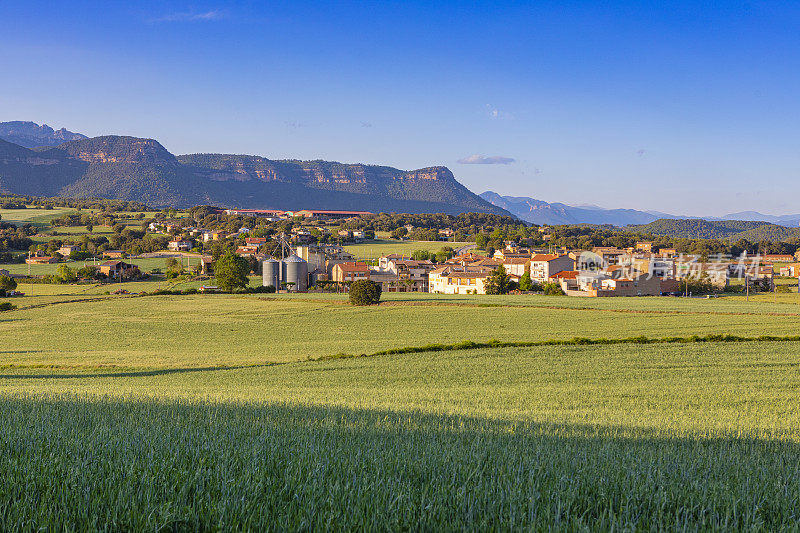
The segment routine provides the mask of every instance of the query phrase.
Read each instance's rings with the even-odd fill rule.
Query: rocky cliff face
[[[13,121],[9,122],[0,122],[0,139],[28,148],[44,146],[54,146],[66,142],[75,140],[86,139],[86,136],[76,133],[71,132],[63,128],[58,130],[54,130],[46,124],[40,125],[33,122]]]
[[[187,206],[205,204],[245,208],[314,209],[353,209],[371,211],[460,213],[469,211],[488,212],[507,215],[506,211],[481,199],[461,185],[446,167],[436,167],[407,171],[390,167],[325,161],[272,160],[257,156],[217,154],[196,154],[176,157],[155,140],[120,136],[107,136],[71,141],[55,147],[40,147],[33,150],[0,141],[0,191],[18,194],[85,197],[96,196],[143,202],[155,206]]]
[[[176,167],[181,166],[176,158],[155,140],[120,136],[105,136],[95,138],[69,142],[47,150],[39,149],[37,151],[50,154],[57,152],[62,152],[68,156],[91,164],[106,163],[119,163],[137,165],[149,165],[161,167]]]
[[[213,154],[178,155],[178,161],[204,175],[210,180],[221,182],[276,182],[311,188],[359,194],[379,195],[395,199],[447,203],[470,207],[477,211],[488,210],[496,212],[491,204],[480,199],[457,181],[450,170],[445,167],[432,167],[408,171],[384,166],[344,163],[325,161],[271,160],[256,156]]]

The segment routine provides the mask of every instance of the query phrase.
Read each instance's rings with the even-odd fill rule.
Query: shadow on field
[[[18,524],[55,529],[190,530],[220,529],[357,530],[675,529],[774,530],[795,526],[800,515],[800,446],[796,442],[729,437],[670,437],[655,431],[631,428],[502,421],[468,417],[290,404],[266,405],[103,399],[70,396],[0,397],[0,445],[7,460],[0,463],[0,530]],[[27,481],[36,483],[36,498],[31,497]]]
[[[0,374],[0,379],[51,379],[55,380],[62,379],[89,378],[119,378],[142,377],[187,373],[232,370],[272,366],[278,363],[270,363],[261,365],[235,366],[221,366],[176,368],[133,371],[84,372],[60,373],[58,369],[46,368],[42,368],[48,373],[25,374],[21,373],[5,374]],[[27,352],[0,352],[0,354],[5,353],[29,353]]]

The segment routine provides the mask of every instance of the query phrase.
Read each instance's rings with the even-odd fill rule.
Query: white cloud
[[[182,12],[169,14],[156,19],[155,22],[198,22],[220,20],[226,15],[220,10],[209,10],[211,11],[199,12]]]
[[[507,157],[497,156],[486,156],[475,154],[458,160],[457,162],[461,164],[502,164],[504,165],[514,163],[515,159]]]

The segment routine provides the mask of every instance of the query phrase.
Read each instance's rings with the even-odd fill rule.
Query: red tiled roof
[[[537,262],[544,261],[548,262],[559,258],[560,256],[552,254],[538,254],[534,256],[533,256],[531,260]]]

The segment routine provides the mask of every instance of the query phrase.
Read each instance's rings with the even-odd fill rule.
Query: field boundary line
[[[673,337],[652,338],[644,336],[613,339],[603,338],[594,339],[581,337],[560,340],[554,339],[539,341],[507,341],[491,340],[484,342],[465,341],[449,344],[433,344],[393,348],[370,353],[354,354],[348,354],[342,353],[318,357],[310,360],[319,361],[388,355],[494,348],[517,347],[564,346],[585,346],[608,345],[637,344],[682,344],[719,342],[726,343],[773,342],[800,342],[800,335],[746,337],[733,335],[712,334],[703,336]]]

